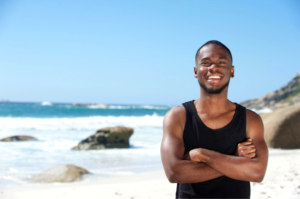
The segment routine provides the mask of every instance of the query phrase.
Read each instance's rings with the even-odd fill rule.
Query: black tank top
[[[194,105],[194,100],[182,104],[186,110],[186,121],[183,136],[185,147],[185,153],[196,148],[203,148],[216,151],[228,155],[233,155],[238,144],[246,140],[246,108],[236,103],[236,110],[233,118],[229,124],[222,128],[215,130],[209,128],[203,123],[198,115]],[[250,198],[250,183],[246,181],[235,180],[225,176],[222,176],[211,180],[199,183],[177,183],[176,197],[177,199],[194,198]]]

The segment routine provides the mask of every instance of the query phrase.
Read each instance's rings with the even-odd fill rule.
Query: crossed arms
[[[202,148],[198,148],[191,150],[188,154],[184,154],[185,150],[183,139],[183,134],[186,118],[184,106],[179,106],[171,109],[166,115],[164,119],[163,128],[164,133],[161,148],[161,156],[165,172],[167,177],[171,183],[197,183],[207,181],[224,175],[230,178],[238,180],[257,182],[261,182],[263,179],[265,174],[268,158],[268,150],[263,137],[263,126],[261,118],[255,113],[247,109],[246,137],[249,138],[247,142],[238,144],[235,156],[222,154],[214,151]]]

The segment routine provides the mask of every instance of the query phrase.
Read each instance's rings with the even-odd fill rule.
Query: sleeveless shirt
[[[230,123],[219,129],[213,130],[206,126],[201,120],[194,105],[194,100],[188,102],[182,103],[186,111],[186,121],[183,135],[183,139],[185,147],[185,153],[196,148],[203,148],[219,152],[228,155],[233,155],[238,144],[242,142],[246,141],[246,108],[236,103],[236,108],[234,116]],[[250,198],[250,182],[237,180],[224,176],[222,176],[208,181],[197,183],[177,183],[176,197],[177,199],[196,198]]]

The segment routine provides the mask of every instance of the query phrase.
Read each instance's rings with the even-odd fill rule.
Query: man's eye
[[[208,62],[203,62],[200,64],[205,65],[211,64]]]
[[[219,62],[219,64],[226,64],[226,62]]]

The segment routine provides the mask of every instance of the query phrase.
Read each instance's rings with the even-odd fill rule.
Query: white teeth
[[[220,76],[209,76],[208,80],[209,79],[213,78],[216,79],[220,79]]]

